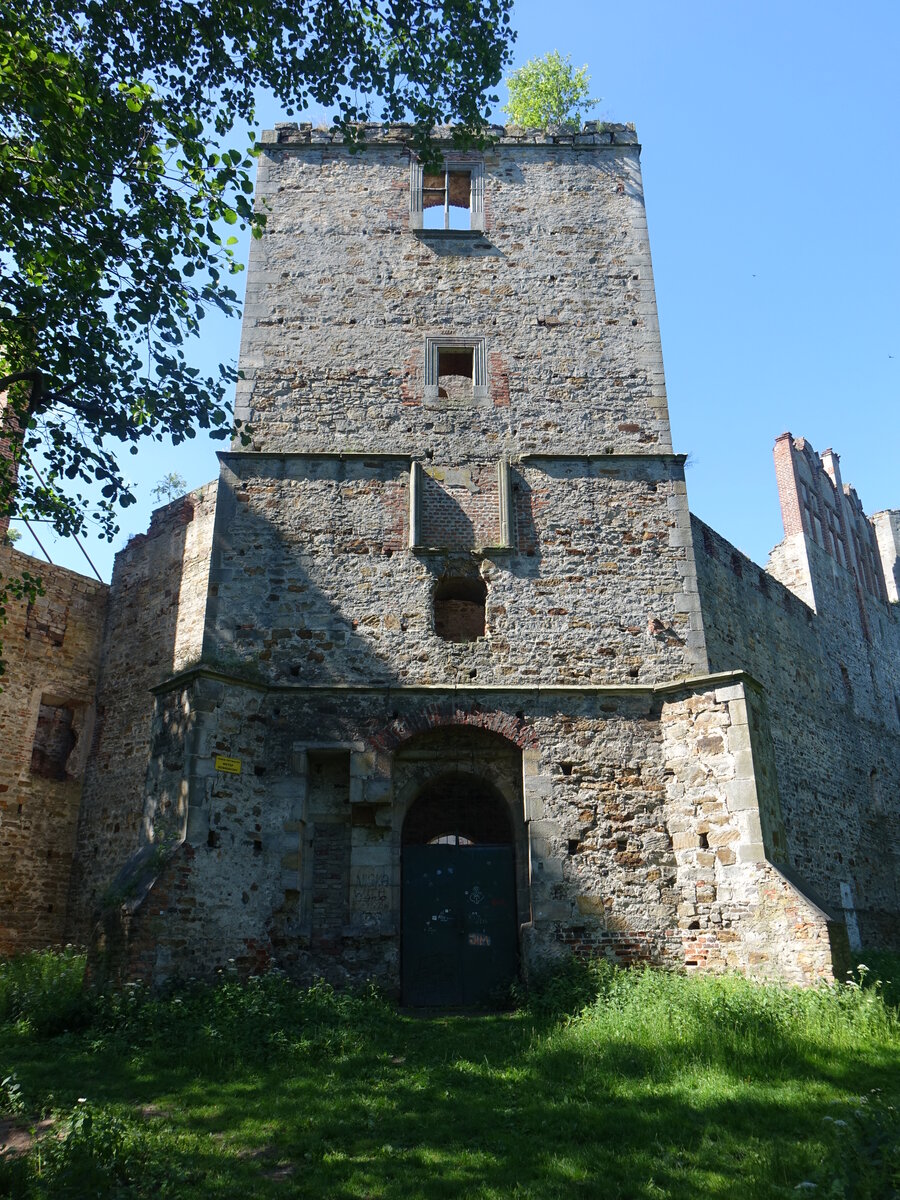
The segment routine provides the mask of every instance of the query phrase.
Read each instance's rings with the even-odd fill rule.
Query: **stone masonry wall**
[[[871,519],[875,531],[886,589],[887,599],[894,604],[900,603],[900,509],[892,509],[873,514]]]
[[[2,637],[6,669],[0,694],[0,953],[13,953],[64,941],[67,896],[83,778],[94,725],[94,699],[108,589],[106,585],[0,546],[0,575],[14,577],[26,571],[40,578],[44,592],[32,603],[10,601]]]
[[[896,945],[900,928],[898,829],[900,825],[900,622],[896,608],[866,595],[863,608],[853,575],[802,533],[787,538],[772,554],[780,575],[816,607],[811,607],[695,517],[694,545],[710,665],[713,670],[746,669],[764,687],[769,709],[788,860],[833,909],[845,911],[850,925],[857,921],[864,943]]]
[[[402,129],[371,132],[368,149],[355,155],[318,132],[284,125],[263,138],[256,195],[268,214],[266,236],[251,246],[236,414],[254,426],[256,449],[434,453],[434,467],[459,467],[513,453],[548,448],[570,452],[671,450],[656,310],[636,139],[633,130],[542,140],[509,133],[483,155],[486,231],[448,238],[410,230],[410,160]],[[430,336],[483,339],[486,379],[483,392],[467,401],[425,397],[426,338]],[[448,131],[438,131],[448,155],[454,155]]]
[[[680,460],[621,456],[563,460],[534,456],[512,467],[513,510],[518,546],[475,554],[408,548],[409,460],[393,456],[255,455],[226,455],[223,465],[205,656],[210,666],[251,668],[262,680],[317,683],[341,680],[436,683],[459,678],[493,682],[656,681],[706,668],[693,572]],[[435,584],[443,575],[475,572],[487,586],[486,636],[467,644],[448,643],[435,634],[432,600]]]
[[[472,172],[473,230],[420,230],[419,165],[409,156],[403,128],[367,130],[369,145],[358,155],[310,127],[282,126],[263,137],[257,201],[267,209],[268,233],[251,248],[236,416],[253,424],[252,450],[222,455],[201,664],[157,685],[143,813],[116,850],[134,849],[108,898],[103,934],[113,972],[155,980],[279,965],[295,976],[400,983],[402,828],[408,808],[441,772],[466,771],[507,803],[513,835],[519,944],[526,972],[567,953],[603,954],[617,961],[742,970],[808,982],[831,977],[833,922],[790,881],[791,836],[768,722],[779,717],[733,660],[724,675],[710,677],[681,456],[672,454],[636,138],[627,126],[554,138],[498,129],[496,146],[459,158],[446,130],[437,137],[448,163]],[[477,638],[444,639],[434,619],[435,592],[465,609]],[[727,612],[715,631],[717,656],[731,635]]]
[[[210,674],[204,667],[158,695],[147,833],[163,853],[149,880],[107,917],[107,946],[124,937],[126,951],[113,956],[119,976],[154,980],[213,974],[231,960],[242,973],[276,965],[301,979],[323,974],[337,982],[377,977],[390,989],[398,986],[401,835],[405,813],[436,771],[465,768],[492,782],[507,798],[516,839],[520,934],[525,970],[534,970],[568,952],[602,954],[622,963],[646,962],[720,969],[731,967],[808,982],[830,977],[829,921],[766,860],[780,852],[779,816],[771,792],[764,713],[739,682],[693,688],[553,688],[540,692],[510,688],[398,688],[282,686],[276,691]]]
[[[366,128],[367,148],[354,156],[328,133],[285,124],[262,138],[257,200],[267,211],[267,234],[251,248],[236,412],[253,426],[253,451],[224,458],[205,653],[210,664],[254,666],[262,679],[302,681],[502,682],[658,681],[706,669],[681,458],[672,454],[637,142],[630,126],[548,137],[498,127],[496,146],[460,157],[446,129],[436,139],[448,161],[478,169],[484,229],[432,231],[415,228],[417,164],[404,144],[405,128]],[[487,588],[486,631],[476,642],[453,643],[435,635],[431,598],[438,579],[477,575]],[[442,346],[453,366],[442,374]],[[414,498],[410,472],[421,481]]]
[[[110,602],[103,643],[103,663],[97,691],[97,720],[83,794],[70,903],[69,934],[80,941],[88,938],[98,896],[140,842],[153,705],[151,688],[200,656],[217,485],[213,482],[155,511],[148,533],[132,538],[116,558],[110,590]]]
[[[732,969],[747,974],[806,984],[832,979],[833,963],[843,950],[843,927],[795,886],[784,873],[786,849],[764,694],[744,680],[725,686],[672,695],[663,705],[661,717],[668,769],[667,796],[668,828],[672,835],[680,894],[678,921],[687,967],[708,970]]]

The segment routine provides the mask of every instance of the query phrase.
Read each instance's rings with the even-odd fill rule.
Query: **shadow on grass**
[[[503,1016],[414,1018],[377,1004],[310,1024],[197,1026],[195,1011],[127,1036],[70,1035],[42,1043],[8,1034],[0,1049],[29,1097],[53,1095],[55,1104],[72,1105],[78,1096],[131,1113],[151,1104],[159,1114],[145,1123],[151,1152],[166,1161],[180,1196],[429,1197],[662,1197],[681,1199],[788,1196],[803,1180],[820,1180],[820,1195],[855,1162],[856,1189],[833,1194],[884,1200],[891,1169],[853,1138],[859,1096],[898,1093],[896,1028],[869,1035],[833,1026],[816,1039],[811,1000],[797,1001],[797,1019],[763,1008],[750,1014],[721,988],[687,993],[666,1011],[652,991],[669,986],[650,980],[644,998],[632,983],[628,1002],[601,1005],[570,1022],[537,1021],[522,1012]],[[168,1008],[152,1010],[161,1022]]]
[[[827,1081],[808,1063],[785,1065],[774,1081],[747,1078],[747,1063],[735,1062],[688,1068],[692,1047],[684,1044],[685,1065],[661,1069],[655,1056],[634,1045],[601,1046],[588,1058],[580,1047],[532,1045],[530,1028],[518,1017],[474,1027],[470,1022],[447,1020],[430,1029],[407,1029],[403,1054],[395,1044],[290,1071],[271,1070],[252,1087],[199,1089],[195,1101],[208,1107],[193,1117],[210,1134],[225,1132],[236,1145],[265,1145],[296,1168],[299,1193],[330,1197],[657,1196],[693,1198],[709,1195],[782,1196],[816,1172],[835,1150],[826,1121],[861,1091],[892,1082],[888,1070],[873,1071],[851,1056],[833,1062]]]

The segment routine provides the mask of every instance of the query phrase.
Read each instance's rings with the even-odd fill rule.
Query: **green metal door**
[[[489,1004],[515,979],[517,964],[517,928],[512,846],[461,846],[439,845],[407,845],[402,852],[402,983],[404,1004],[423,1007],[464,1007]]]

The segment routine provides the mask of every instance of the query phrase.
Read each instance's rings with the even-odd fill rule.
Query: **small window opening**
[[[32,752],[31,773],[49,779],[61,781],[67,779],[66,764],[76,740],[73,728],[73,711],[69,706],[52,704],[41,701]]]
[[[705,832],[701,832],[699,835],[699,842],[700,848],[705,850],[709,848],[708,834]]]
[[[471,400],[473,396],[474,380],[474,350],[471,346],[461,348],[438,348],[438,398],[448,399]]]
[[[479,577],[452,577],[440,580],[435,587],[434,598],[434,629],[436,634],[445,640],[455,642],[472,642],[485,635],[485,616],[486,586]]]
[[[435,173],[425,173],[423,179],[423,229],[455,229],[467,230],[471,228],[471,171],[447,168]]]
[[[579,851],[580,843],[580,839],[568,839],[568,856],[575,856]]]
[[[430,838],[427,843],[429,845],[441,845],[470,846],[476,844],[473,840],[457,832],[445,833]]]
[[[571,776],[573,769],[573,763],[568,761],[564,761],[559,764],[562,775],[567,776]]]

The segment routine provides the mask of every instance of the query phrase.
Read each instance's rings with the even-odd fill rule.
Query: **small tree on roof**
[[[552,125],[580,126],[582,122],[582,107],[586,111],[598,104],[600,99],[589,99],[590,79],[587,66],[573,68],[570,55],[563,57],[555,50],[540,58],[533,59],[511,74],[506,81],[509,92],[509,103],[502,109],[516,125],[535,128],[545,128]]]
[[[183,495],[187,490],[187,484],[184,478],[177,472],[172,471],[166,474],[151,490],[150,495],[159,503],[169,503],[174,499]]]

